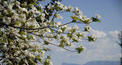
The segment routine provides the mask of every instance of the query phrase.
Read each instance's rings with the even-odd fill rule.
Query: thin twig
[[[56,46],[57,46],[67,51],[73,52],[77,52],[78,51],[73,51],[69,49],[60,47],[59,45],[54,44],[49,42],[49,44]]]

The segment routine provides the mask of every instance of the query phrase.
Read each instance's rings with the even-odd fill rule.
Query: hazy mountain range
[[[64,63],[61,65],[79,65],[81,64],[76,64],[68,63]]]
[[[89,62],[85,64],[82,65],[120,65],[120,61],[92,61],[90,62]],[[82,64],[77,64],[65,63],[61,64],[64,65],[80,65]]]

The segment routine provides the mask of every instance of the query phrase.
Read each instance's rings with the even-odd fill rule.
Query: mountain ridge
[[[114,65],[120,65],[120,61],[92,61],[88,62],[86,64],[82,64],[82,65]],[[67,63],[62,63],[62,65],[81,65],[79,64]]]
[[[82,65],[120,65],[120,61],[91,61],[85,64]]]

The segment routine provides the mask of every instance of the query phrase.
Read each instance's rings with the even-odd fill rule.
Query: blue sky
[[[102,23],[95,25],[97,24],[93,24],[93,26],[92,27],[96,29],[99,29],[105,31],[116,30],[120,30],[122,27],[121,26],[122,24],[120,24],[122,21],[122,15],[120,14],[122,14],[121,10],[122,12],[121,4],[120,5],[121,0],[64,0],[61,2],[68,6],[69,5],[71,5],[75,7],[79,7],[79,8],[84,14],[85,15],[89,17],[93,16],[97,14],[100,14],[102,18],[101,19]]]
[[[78,55],[78,54],[66,51],[62,49],[53,47],[51,48],[53,49],[51,53],[50,51],[51,57],[52,55],[52,60],[54,65],[60,65],[65,62],[66,63],[85,64],[84,63],[91,61],[102,60],[107,61],[105,60],[112,61],[119,61],[120,55],[120,49],[119,45],[116,44],[117,37],[117,33],[121,30],[122,30],[122,10],[121,6],[122,1],[120,0],[63,0],[61,3],[68,6],[70,5],[74,7],[78,7],[83,13],[85,15],[89,17],[95,16],[96,14],[100,14],[102,18],[101,19],[102,22],[100,23],[95,23],[91,24],[91,27],[95,30],[92,33],[96,35],[98,38],[99,39],[95,42],[90,43],[85,41],[81,42],[79,42],[83,44],[85,48],[84,52]],[[50,1],[51,0],[47,0],[43,2],[42,2],[43,4],[41,5],[43,5]],[[64,16],[64,14],[63,14],[65,20],[70,20],[70,19]],[[81,27],[80,24],[79,27]],[[68,13],[67,15],[69,15]]]

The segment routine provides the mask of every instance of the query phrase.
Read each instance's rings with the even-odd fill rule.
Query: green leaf
[[[84,30],[85,31],[89,31],[90,28],[85,27]]]
[[[41,49],[38,49],[39,54],[40,53],[43,53]]]
[[[6,65],[13,65],[13,63],[12,62],[8,62],[8,64]]]
[[[44,48],[43,46],[43,50],[46,51],[50,51],[50,49],[48,48]]]
[[[29,64],[32,65],[36,65],[36,63],[31,59],[29,59]]]
[[[49,59],[47,59],[44,61],[44,65],[50,65],[50,63]]]
[[[16,23],[15,21],[15,25],[18,26],[21,24],[21,23],[17,21]]]
[[[75,29],[71,29],[70,32],[73,33],[77,30]]]
[[[91,19],[87,19],[85,20],[79,20],[82,22],[86,24],[89,24],[91,21]]]
[[[29,28],[34,28],[35,26],[34,25],[30,25]]]
[[[76,16],[71,16],[72,20],[73,18],[72,22],[75,22],[79,20],[80,19]]]
[[[0,35],[4,32],[0,31]]]
[[[64,32],[66,28],[62,28],[60,29]]]
[[[59,46],[60,47],[64,48],[65,44],[64,46],[64,43],[60,43]]]
[[[72,38],[73,42],[78,42],[78,40],[74,38]]]
[[[37,8],[41,13],[42,11],[42,10],[38,5]]]
[[[44,40],[44,44],[47,45],[50,43]]]
[[[3,17],[0,13],[0,18],[2,18]]]
[[[84,35],[79,33],[78,33],[75,35],[79,38],[80,37],[84,37]]]
[[[38,56],[35,56],[35,60],[36,59],[41,62],[42,60],[40,57],[40,55],[36,55]]]
[[[28,35],[28,39],[31,40],[35,40],[33,36],[34,35]]]
[[[31,50],[34,52],[38,51],[34,48]]]
[[[0,39],[1,44],[3,41],[4,43],[3,39]]]
[[[52,32],[55,30],[51,29],[49,30]]]
[[[72,38],[72,34],[70,33],[68,33],[67,36],[68,37],[71,39]]]
[[[21,35],[25,35],[26,33],[23,31],[20,32]]]
[[[92,17],[92,21],[95,22],[101,22],[98,18]]]
[[[57,39],[57,35],[52,36],[56,39]]]
[[[89,42],[93,41],[97,41],[95,40],[97,39],[90,36],[88,36],[88,40]]]
[[[51,59],[51,56],[47,56],[47,59]]]
[[[8,39],[9,42],[13,42],[13,40],[9,38]]]
[[[25,37],[21,36],[19,38],[23,40],[25,40]]]
[[[80,46],[77,48],[76,49],[79,55],[83,50],[84,50],[82,46]]]
[[[27,6],[28,5],[22,4],[21,3],[21,7],[26,8]]]

